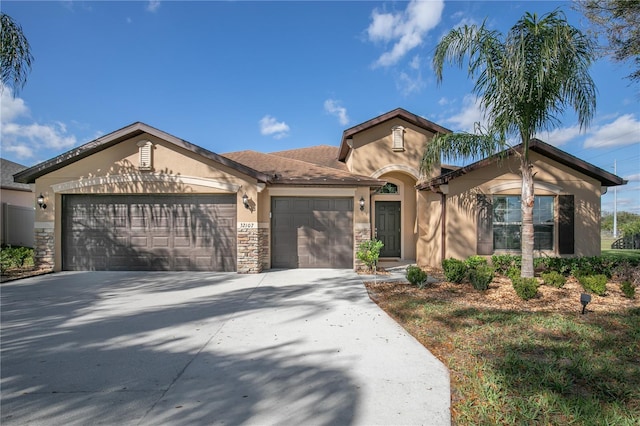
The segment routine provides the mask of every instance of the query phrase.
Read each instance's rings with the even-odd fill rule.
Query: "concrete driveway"
[[[446,368],[369,299],[360,278],[349,270],[286,270],[253,275],[199,273],[131,272],[64,272],[6,283],[1,285],[1,424],[86,425],[90,424],[289,425],[446,425],[450,424],[450,382]]]

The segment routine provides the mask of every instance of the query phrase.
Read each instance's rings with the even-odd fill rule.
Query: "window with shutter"
[[[138,165],[139,170],[152,170],[152,150],[153,144],[149,141],[141,141],[136,144],[139,148],[139,167]]]

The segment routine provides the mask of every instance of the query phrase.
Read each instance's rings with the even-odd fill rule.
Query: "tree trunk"
[[[529,160],[527,155],[523,154],[521,158],[522,185],[521,204],[522,215],[521,246],[522,258],[521,277],[534,277],[534,266],[533,262],[534,242],[533,209],[535,200],[534,195],[533,167]]]

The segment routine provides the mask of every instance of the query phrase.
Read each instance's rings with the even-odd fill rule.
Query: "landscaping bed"
[[[494,424],[599,424],[636,425],[640,423],[640,299],[625,297],[617,281],[608,281],[605,296],[593,295],[583,316],[580,295],[586,291],[575,278],[570,277],[561,289],[541,284],[534,299],[524,300],[517,295],[509,278],[497,275],[486,290],[476,290],[468,281],[459,284],[447,282],[439,269],[428,269],[428,274],[438,280],[422,289],[410,284],[379,281],[365,283],[372,299],[447,366],[451,374],[453,423],[461,425]]]

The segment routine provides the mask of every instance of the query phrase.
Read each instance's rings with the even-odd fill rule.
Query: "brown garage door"
[[[236,195],[229,195],[63,195],[63,270],[175,270],[236,271]]]
[[[272,197],[272,268],[353,268],[353,198],[309,198],[287,197]]]

